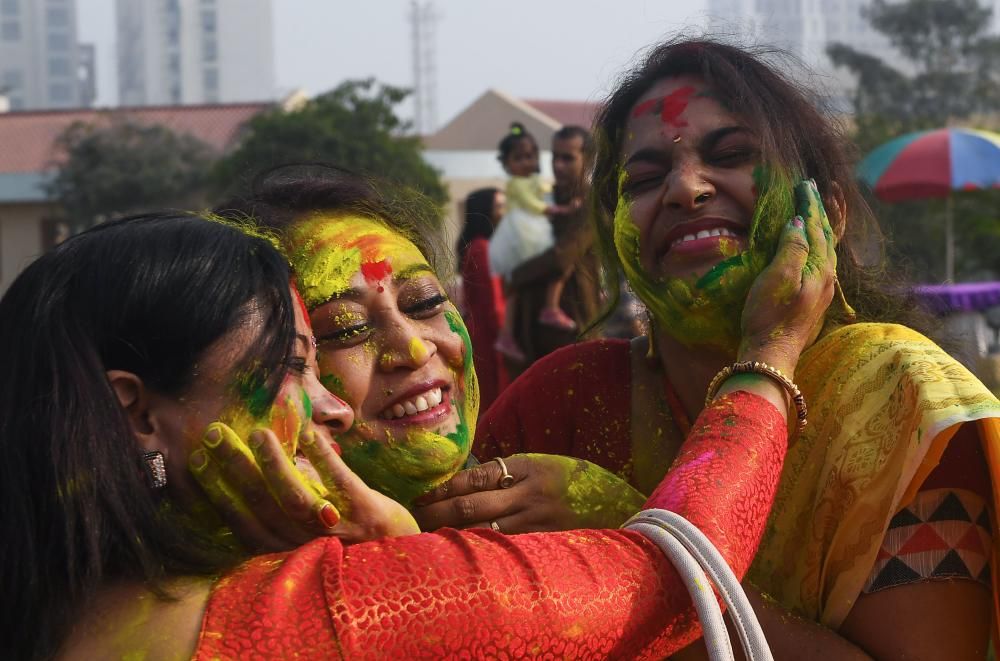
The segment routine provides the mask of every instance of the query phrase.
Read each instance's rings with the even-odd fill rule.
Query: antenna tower
[[[440,16],[436,11],[432,0],[411,0],[410,22],[411,27],[413,78],[414,128],[419,135],[427,135],[433,132],[437,127],[436,106],[437,87],[435,26]]]

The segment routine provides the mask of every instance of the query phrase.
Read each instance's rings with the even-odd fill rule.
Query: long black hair
[[[260,312],[265,320],[251,353],[233,367],[275,395],[283,377],[295,334],[287,263],[268,242],[233,227],[196,216],[172,213],[144,215],[108,222],[71,238],[35,261],[18,277],[0,301],[0,363],[5,371],[0,383],[0,527],[6,537],[0,549],[0,658],[48,658],[55,654],[79,612],[102,584],[116,578],[144,580],[155,589],[161,578],[171,574],[215,572],[238,561],[241,554],[191,533],[163,498],[150,490],[142,471],[142,459],[125,414],[105,374],[114,368],[135,373],[156,393],[181,396],[196,377],[198,359],[217,340],[244,322],[249,306]]]
[[[464,225],[456,245],[457,259],[457,269],[461,270],[467,249],[473,240],[479,238],[489,239],[492,235],[494,230],[494,221],[493,216],[496,199],[499,189],[491,187],[478,189],[468,195],[465,202]]]

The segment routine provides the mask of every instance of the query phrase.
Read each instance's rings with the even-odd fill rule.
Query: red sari
[[[508,378],[500,356],[494,348],[505,314],[505,302],[500,278],[490,273],[488,251],[489,241],[485,238],[477,238],[470,243],[463,259],[461,273],[463,284],[464,308],[463,318],[467,325],[473,349],[473,358],[480,390],[480,411],[486,412],[508,383]]]
[[[665,658],[701,635],[692,603],[676,572],[657,547],[640,534],[628,531],[590,530],[505,536],[489,530],[447,531],[343,547],[335,538],[321,538],[295,551],[255,558],[217,582],[207,606],[194,659],[273,658],[492,658],[522,657],[597,658]],[[760,541],[779,477],[788,437],[781,413],[763,399],[744,392],[720,398],[700,415],[674,466],[648,501],[646,507],[669,509],[686,517],[712,540],[739,577],[745,573]],[[724,482],[710,477],[719,474],[741,476]]]

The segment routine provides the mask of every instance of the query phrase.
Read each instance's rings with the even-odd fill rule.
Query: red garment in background
[[[194,659],[275,658],[666,658],[701,635],[689,593],[659,548],[640,534],[628,531],[589,530],[504,536],[491,530],[444,531],[344,546],[336,538],[320,538],[293,552],[257,557],[218,581],[207,605]],[[757,550],[778,482],[787,442],[786,424],[778,410],[761,397],[739,392],[717,399],[697,420],[673,467],[645,506],[668,509],[686,517],[712,540],[740,578]]]
[[[462,263],[461,275],[463,282],[464,312],[463,316],[469,332],[473,350],[473,358],[480,389],[480,411],[484,412],[489,408],[509,382],[499,354],[495,351],[494,346],[504,319],[505,305],[500,278],[490,274],[488,252],[489,240],[484,238],[477,238],[470,243]]]
[[[630,480],[632,454],[630,341],[618,339],[600,339],[560,348],[539,360],[513,382],[493,406],[481,416],[472,450],[481,461],[523,452],[532,452],[563,455],[587,460]]]

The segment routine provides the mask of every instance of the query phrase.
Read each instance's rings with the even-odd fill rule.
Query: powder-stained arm
[[[489,531],[445,531],[343,547],[336,540],[317,540],[292,553],[256,558],[219,582],[208,605],[196,659],[229,658],[246,655],[367,658],[493,658],[502,654],[570,658],[664,658],[700,635],[691,602],[674,569],[655,546],[638,533],[600,530],[506,536]],[[740,577],[745,573],[760,540],[780,473],[787,437],[783,415],[759,397],[738,391],[715,402],[700,415],[674,466],[646,505],[680,512],[708,535]]]

